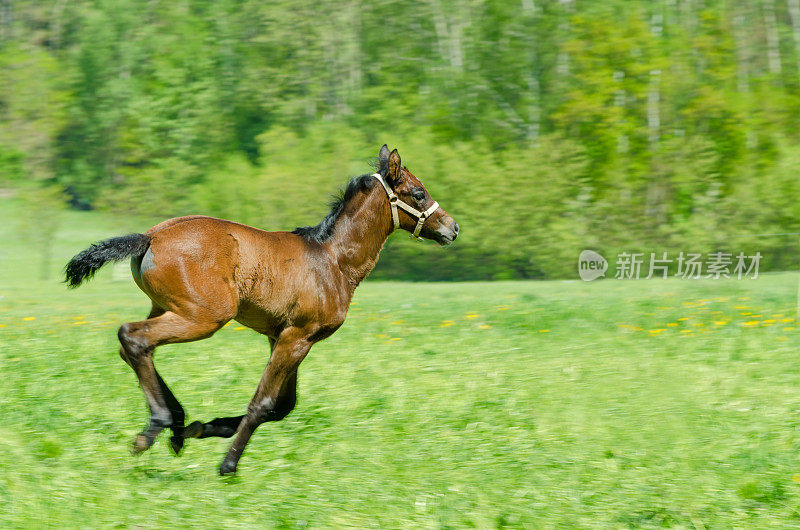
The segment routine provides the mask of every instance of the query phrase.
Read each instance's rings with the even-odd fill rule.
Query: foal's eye
[[[416,188],[412,190],[411,194],[414,199],[418,201],[421,201],[425,199],[425,191],[420,188]]]

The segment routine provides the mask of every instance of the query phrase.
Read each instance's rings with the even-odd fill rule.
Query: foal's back
[[[189,216],[166,220],[147,231],[151,239],[149,250],[141,258],[132,260],[132,272],[137,285],[148,295],[156,307],[186,315],[202,313],[204,317],[220,322],[234,319],[260,332],[270,335],[296,318],[319,318],[322,310],[332,302],[341,303],[340,297],[336,292],[339,282],[335,276],[327,251],[320,245],[312,244],[290,232],[269,232],[238,223],[206,216]]]

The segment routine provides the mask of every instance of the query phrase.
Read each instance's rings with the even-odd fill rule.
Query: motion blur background
[[[43,253],[58,232],[60,208],[104,210],[153,220],[191,213],[214,215],[274,230],[316,223],[326,213],[328,197],[352,175],[363,173],[383,142],[399,149],[404,161],[464,228],[459,243],[446,251],[393,238],[372,277],[399,279],[471,279],[574,278],[578,252],[588,247],[609,255],[621,251],[762,252],[762,272],[798,267],[798,237],[743,237],[749,234],[800,232],[800,146],[800,1],[636,0],[520,0],[280,1],[0,0],[0,188],[12,191],[41,233]]]
[[[365,2],[318,0],[0,0],[0,528],[120,527],[399,528],[797,527],[800,519],[800,335],[797,291],[800,257],[800,0],[377,0]],[[328,212],[328,198],[352,176],[367,172],[382,143],[388,143],[462,227],[458,242],[446,248],[394,235],[370,278],[416,281],[367,282],[356,292],[347,322],[333,337],[316,345],[299,372],[299,405],[286,420],[258,429],[234,478],[216,477],[229,439],[190,440],[181,458],[170,458],[166,436],[138,458],[129,456],[130,443],[148,413],[133,372],[117,357],[119,324],[142,319],[150,307],[123,262],[72,293],[59,283],[64,262],[92,241],[147,228],[167,217],[200,212],[279,231],[316,223]],[[270,352],[265,339],[232,321],[209,340],[159,348],[156,365],[193,421],[244,413]],[[584,248],[608,257],[625,252],[762,254],[758,273],[792,270],[748,279],[578,281],[577,259]]]

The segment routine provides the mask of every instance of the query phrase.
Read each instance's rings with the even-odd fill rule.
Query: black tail
[[[76,288],[85,280],[91,278],[107,261],[117,261],[132,256],[142,256],[148,249],[150,242],[150,236],[143,234],[135,233],[112,238],[95,243],[72,258],[65,267],[66,282],[70,288]]]

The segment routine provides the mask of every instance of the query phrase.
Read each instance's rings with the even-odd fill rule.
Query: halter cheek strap
[[[396,194],[389,186],[384,179],[379,173],[372,174],[382,185],[386,192],[389,199],[393,223],[395,229],[399,228],[399,222],[398,207],[403,209],[413,217],[417,218],[417,222],[412,236],[420,240],[419,234],[426,220],[439,207],[438,202],[434,201],[429,208],[422,212],[414,208],[408,204],[400,200]]]

